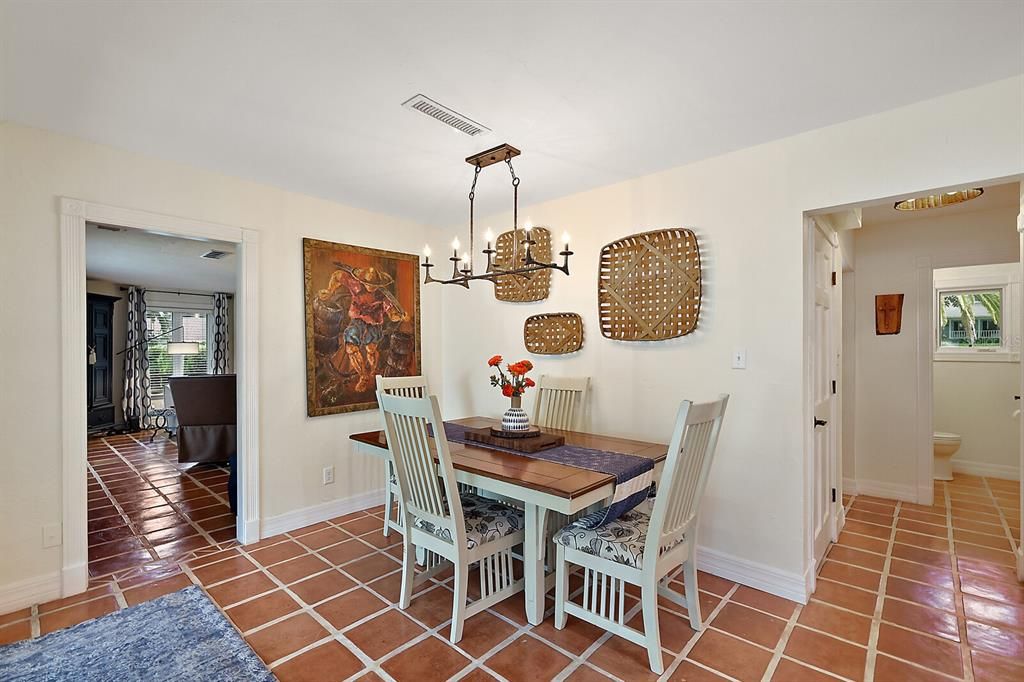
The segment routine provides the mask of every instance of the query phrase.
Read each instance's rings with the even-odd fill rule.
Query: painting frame
[[[326,337],[316,335],[317,320],[313,301],[324,292],[324,274],[322,266],[323,254],[328,253],[334,265],[345,267],[334,258],[345,260],[346,255],[361,263],[394,264],[395,276],[383,271],[391,279],[389,283],[375,288],[388,289],[387,298],[398,303],[394,294],[390,293],[390,285],[400,286],[405,295],[411,293],[411,300],[399,309],[411,315],[411,333],[413,344],[409,374],[393,374],[399,376],[422,374],[420,264],[418,255],[309,238],[302,239],[306,385],[306,417],[315,417],[376,409],[378,405],[374,392],[375,386],[367,387],[368,376],[365,372],[359,375],[356,386],[363,384],[362,390],[352,391],[351,400],[335,404],[325,404],[323,379],[325,363],[330,363],[331,369],[339,374],[335,382],[344,388],[346,381],[341,370],[336,368],[338,361],[332,362],[318,345]],[[348,326],[353,324],[346,311],[339,325],[338,349],[335,354],[343,365],[345,358],[340,356],[342,342],[348,347]],[[360,347],[362,361],[368,364],[365,351]],[[382,336],[388,338],[394,332],[383,332]],[[367,325],[363,324],[360,329],[365,333]],[[404,331],[400,335],[407,337],[411,334]],[[376,372],[378,367],[370,367],[370,371]],[[333,283],[333,272],[328,279]]]

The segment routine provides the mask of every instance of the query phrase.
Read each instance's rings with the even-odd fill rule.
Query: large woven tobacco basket
[[[698,324],[702,296],[700,254],[697,238],[693,231],[682,228],[672,228],[631,235],[602,247],[599,264],[598,295],[600,326],[604,337],[625,341],[654,341],[674,338],[690,334]]]

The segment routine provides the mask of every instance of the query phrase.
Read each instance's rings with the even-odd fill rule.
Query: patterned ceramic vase
[[[521,397],[511,397],[511,406],[504,414],[502,418],[502,430],[510,432],[529,431],[529,419],[527,413],[521,408]]]

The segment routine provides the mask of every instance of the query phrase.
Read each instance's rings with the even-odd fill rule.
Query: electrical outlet
[[[55,547],[61,545],[61,537],[62,531],[61,524],[57,523],[52,524],[43,525],[42,532],[42,544],[43,548]]]
[[[335,479],[335,473],[334,466],[328,466],[323,468],[322,475],[323,485],[333,484]]]
[[[747,358],[746,349],[736,349],[732,355],[732,369],[746,369]]]

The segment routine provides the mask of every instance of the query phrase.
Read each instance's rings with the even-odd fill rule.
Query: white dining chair
[[[378,390],[377,397],[384,420],[386,439],[398,480],[404,529],[402,582],[399,607],[404,610],[411,602],[415,578],[415,551],[421,547],[451,563],[454,568],[454,591],[450,642],[457,643],[461,640],[464,620],[524,589],[524,578],[515,579],[512,548],[525,542],[525,524],[522,510],[468,493],[460,494],[436,397],[412,398],[388,395]],[[472,604],[468,603],[469,567],[475,563],[479,565],[480,595]],[[428,436],[428,426],[434,437]]]
[[[657,674],[663,673],[658,614],[658,595],[687,608],[692,629],[702,630],[695,559],[700,506],[714,454],[729,396],[724,394],[718,401],[700,404],[684,401],[678,410],[675,427],[655,499],[596,529],[569,524],[556,535],[555,628],[564,629],[568,615],[574,615],[648,649],[650,669]],[[640,587],[644,631],[639,631],[626,624],[625,596],[627,583]],[[569,599],[569,564],[583,568],[583,587],[579,603]],[[681,564],[686,598],[667,586]]]
[[[377,391],[390,395],[395,395],[405,397],[423,398],[429,395],[428,383],[425,376],[387,377],[376,375],[376,381]],[[386,471],[385,492],[385,521],[383,527],[383,536],[388,537],[392,528],[402,534],[401,514],[400,509],[394,505],[400,498],[398,492],[398,484],[392,461],[388,459],[385,464]]]
[[[563,377],[542,375],[538,383],[532,420],[535,426],[564,430],[579,430],[586,407],[590,381],[589,377]]]

